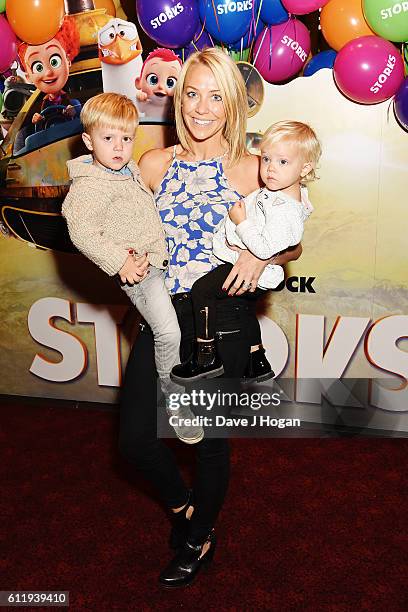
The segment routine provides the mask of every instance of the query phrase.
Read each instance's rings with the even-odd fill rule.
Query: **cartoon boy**
[[[48,108],[55,106],[64,106],[64,109],[55,108],[55,112],[69,118],[73,118],[78,115],[80,109],[73,106],[69,97],[63,89],[68,79],[71,62],[79,52],[79,33],[76,27],[74,19],[66,16],[62,26],[53,39],[41,45],[30,45],[26,43],[20,44],[18,51],[19,60],[28,80],[41,91],[46,94],[43,99],[41,107],[41,112]],[[43,114],[35,113],[31,119],[34,124],[44,120]]]
[[[137,98],[139,110],[143,113],[150,116],[153,114],[165,117],[169,111],[178,77],[181,70],[182,63],[179,57],[171,50],[163,48],[158,48],[149,54],[143,64],[140,76],[135,79],[137,91]]]

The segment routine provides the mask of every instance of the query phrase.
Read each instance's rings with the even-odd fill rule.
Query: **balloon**
[[[327,4],[330,0],[282,0],[284,7],[291,13],[298,15],[302,15],[310,13],[322,7]]]
[[[283,81],[294,75],[300,71],[307,59],[310,49],[310,35],[308,30],[304,24],[295,19],[291,19],[284,23],[269,27],[259,35],[256,41],[254,49],[254,65],[266,81],[273,83]]]
[[[259,18],[257,26],[255,30],[256,19],[251,21],[249,29],[247,33],[240,39],[234,43],[228,46],[228,48],[234,51],[240,51],[241,49],[245,49],[249,47],[255,41],[259,34],[264,30],[265,24]],[[242,40],[242,45],[240,44]]]
[[[363,0],[363,9],[366,20],[375,33],[388,40],[398,42],[403,42],[408,40],[408,3],[404,0]]]
[[[116,17],[116,9],[113,0],[94,0],[94,3],[95,9],[100,9],[105,8],[106,10],[106,14],[112,16],[112,17]]]
[[[0,13],[3,13],[5,11],[6,5],[6,0],[0,0]]]
[[[208,32],[217,40],[227,44],[231,44],[237,41],[248,31],[250,23],[254,13],[252,1],[248,0],[239,2],[232,0],[229,3],[224,0],[199,0],[199,11],[201,20],[204,24]]]
[[[306,65],[303,72],[303,76],[307,77],[312,75],[318,71],[323,68],[332,68],[337,54],[334,50],[327,50],[319,53],[312,57]]]
[[[7,0],[6,6],[7,18],[13,30],[20,39],[32,45],[37,45],[42,44],[53,38],[60,28],[64,17],[64,0]]]
[[[276,25],[284,22],[289,19],[289,15],[280,0],[261,0],[262,3],[261,8],[260,17],[263,22],[269,25]]]
[[[323,35],[325,39],[334,50],[338,51],[348,42],[353,39],[371,34],[374,34],[365,21],[362,10],[361,0],[330,0],[330,2],[323,7],[320,16],[320,23]]]
[[[176,49],[175,52],[182,60],[184,62],[188,57],[188,56],[196,51],[200,51],[206,48],[210,47],[214,47],[214,43],[209,35],[204,29],[202,24],[200,23],[196,33],[195,34],[192,41],[186,46],[181,49]]]
[[[395,97],[394,102],[394,110],[397,120],[404,129],[408,130],[408,77],[406,77],[399,89]]]
[[[341,92],[353,101],[365,104],[374,104],[386,100],[394,95],[403,81],[404,77],[403,61],[397,48],[390,42],[376,36],[364,36],[351,41],[342,48],[337,55],[334,65],[333,71],[336,83]]]
[[[197,3],[196,0],[137,0],[136,7],[139,22],[145,33],[160,45],[164,47],[174,48],[183,47],[191,41],[197,29],[199,23]]]
[[[11,65],[17,56],[17,46],[18,42],[16,37],[5,17],[0,14],[0,38],[1,42],[0,49],[0,73],[5,72]]]

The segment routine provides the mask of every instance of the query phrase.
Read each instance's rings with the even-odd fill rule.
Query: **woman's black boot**
[[[187,517],[188,508],[194,506],[193,495],[193,490],[188,490],[188,498],[186,503],[180,511],[176,512],[171,512],[172,529],[171,530],[169,540],[169,544],[170,548],[176,550],[184,546],[187,538],[190,521]]]
[[[197,545],[191,544],[187,541],[168,565],[159,576],[159,581],[163,586],[171,588],[186,586],[192,582],[202,567],[209,563],[213,558],[215,550],[216,540],[214,531],[211,531],[205,542]],[[202,551],[203,547],[207,542],[211,545],[203,556]]]

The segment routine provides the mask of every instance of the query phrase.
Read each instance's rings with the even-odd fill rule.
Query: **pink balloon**
[[[386,100],[393,96],[397,91],[404,79],[404,67],[402,58],[396,47],[390,42],[377,36],[363,36],[350,41],[339,51],[336,57],[333,69],[334,76],[337,86],[343,94],[352,100],[364,104],[375,104]]]
[[[289,13],[297,15],[302,15],[310,13],[318,9],[323,7],[330,0],[281,0],[283,5]]]
[[[0,49],[0,73],[5,72],[11,65],[17,56],[17,47],[18,41],[6,18],[2,15],[0,15],[0,38],[1,42]]]
[[[259,34],[254,47],[254,64],[264,79],[270,83],[274,83],[286,80],[299,72],[305,63],[310,51],[310,35],[308,30],[304,24],[295,19],[290,19],[283,23],[269,27]]]

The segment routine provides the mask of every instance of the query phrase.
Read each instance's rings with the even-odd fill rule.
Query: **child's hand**
[[[135,259],[133,254],[129,253],[129,254],[124,264],[118,273],[122,282],[132,284],[141,282],[145,278],[148,273],[147,269],[149,264],[146,256],[138,257],[140,258]]]
[[[32,119],[32,123],[34,124],[38,123],[38,122],[43,120],[43,119],[42,115],[38,113],[34,113]]]
[[[242,201],[237,201],[231,208],[228,213],[231,220],[235,225],[237,225],[245,220],[246,220],[246,212],[245,203]]]

